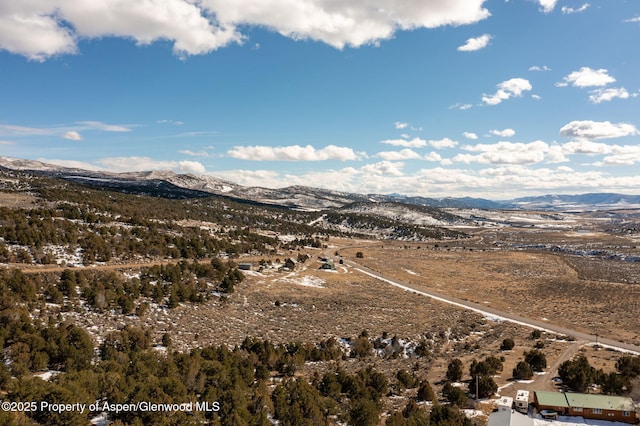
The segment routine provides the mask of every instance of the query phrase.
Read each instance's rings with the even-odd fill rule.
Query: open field
[[[542,251],[519,251],[487,249],[451,248],[447,249],[430,245],[410,245],[385,242],[364,247],[342,249],[339,253],[353,259],[359,250],[365,256],[357,261],[377,271],[384,271],[388,276],[450,296],[483,304],[505,311],[543,321],[547,321],[573,329],[636,344],[640,344],[640,315],[640,286],[626,283],[588,280],[580,278],[586,272],[572,268],[579,262],[567,261],[566,256]],[[622,265],[630,270],[640,276],[640,263]],[[589,260],[582,258],[580,262],[589,266]]]

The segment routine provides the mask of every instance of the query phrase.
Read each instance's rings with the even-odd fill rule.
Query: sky
[[[0,0],[0,156],[31,159],[70,167],[114,171],[168,170],[217,177],[246,186],[279,187],[303,185],[357,193],[401,194],[432,197],[467,196],[500,200],[530,195],[605,192],[640,194],[640,2],[636,0],[341,0],[24,0]]]

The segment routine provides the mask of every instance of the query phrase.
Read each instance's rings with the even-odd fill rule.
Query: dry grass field
[[[584,279],[584,271],[573,269],[579,262],[567,262],[566,256],[547,252],[466,249],[426,246],[386,243],[367,247],[341,249],[340,254],[353,259],[359,250],[365,255],[359,262],[377,271],[383,271],[389,276],[455,297],[480,303],[508,312],[561,325],[569,328],[640,345],[640,286],[632,284]],[[624,264],[628,268],[635,268],[635,272],[640,276],[640,264]],[[588,264],[587,259],[580,259],[582,264]]]

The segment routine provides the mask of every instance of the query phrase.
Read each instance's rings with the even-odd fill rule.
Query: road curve
[[[550,323],[520,316],[499,310],[483,305],[465,300],[460,299],[437,292],[418,287],[409,283],[403,282],[386,276],[365,266],[351,260],[343,259],[345,264],[362,273],[387,283],[411,292],[429,297],[433,299],[479,313],[491,319],[506,321],[533,328],[549,331],[555,333],[574,337],[575,339],[585,341],[589,343],[596,343],[601,346],[617,350],[629,352],[640,355],[640,346],[626,343],[598,336],[596,342],[596,336]]]

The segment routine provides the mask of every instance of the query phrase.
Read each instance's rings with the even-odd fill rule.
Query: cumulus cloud
[[[469,38],[464,45],[459,46],[456,50],[466,52],[472,51],[476,51],[485,48],[489,43],[493,37],[492,35],[488,34],[484,34],[480,36],[473,38]]]
[[[486,0],[454,0],[442,2],[375,0],[371,2],[348,3],[329,0],[309,0],[294,2],[287,0],[246,0],[230,2],[226,0],[156,0],[134,1],[110,0],[96,1],[58,0],[5,1],[0,8],[0,48],[39,61],[58,55],[77,52],[79,40],[112,36],[131,39],[140,45],[146,45],[158,40],[170,40],[176,54],[181,56],[207,53],[233,43],[241,43],[247,39],[240,29],[252,26],[266,28],[293,39],[308,39],[320,41],[340,49],[346,46],[360,46],[391,38],[396,31],[475,23],[488,17],[490,13],[483,5]]]
[[[376,175],[380,175],[401,176],[404,174],[403,171],[404,163],[400,162],[383,161],[378,163],[368,164],[362,167],[361,170],[364,173],[370,173]]]
[[[589,99],[592,103],[600,103],[604,101],[610,101],[616,98],[625,99],[629,98],[631,96],[628,92],[623,86],[619,88],[598,89],[591,92]]]
[[[604,157],[601,163],[596,163],[596,165],[632,165],[640,163],[640,149],[635,152],[631,153],[623,153]]]
[[[497,85],[498,89],[496,93],[492,95],[485,95],[481,98],[483,102],[488,105],[496,105],[512,97],[520,97],[524,91],[528,91],[532,90],[532,86],[528,80],[521,78],[513,78],[502,82]]]
[[[74,131],[68,131],[63,134],[62,133],[62,138],[69,140],[75,141],[79,141],[83,140],[82,136],[78,132]]]
[[[576,141],[572,141],[564,144],[562,147],[564,151],[570,154],[579,154],[596,155],[609,153],[613,150],[612,146],[604,143],[600,143],[587,140],[580,140]]]
[[[539,3],[541,7],[541,10],[545,13],[550,13],[555,8],[557,1],[558,0],[538,0]]]
[[[406,139],[390,139],[381,141],[381,143],[396,146],[408,148],[419,148],[427,146],[428,142],[425,140],[417,137],[410,140]]]
[[[608,121],[599,122],[588,120],[574,121],[567,124],[560,129],[561,136],[570,138],[585,139],[589,140],[602,139],[621,137],[639,134],[638,130],[634,125],[626,123],[620,123],[614,124]]]
[[[395,128],[398,129],[404,129],[408,127],[409,125],[409,123],[405,122],[396,122],[395,124]]]
[[[631,23],[640,23],[640,16],[632,18],[631,18],[624,21],[624,22]]]
[[[434,140],[430,140],[428,141],[429,145],[437,149],[450,148],[454,147],[458,145],[458,142],[450,139],[448,138],[442,138],[444,139]]]
[[[437,152],[433,152],[433,151],[428,154],[424,156],[424,160],[433,162],[437,162],[442,160],[442,157]]]
[[[487,144],[467,145],[462,147],[463,151],[476,152],[480,154],[459,154],[452,158],[453,162],[491,164],[520,164],[522,165],[539,163],[544,161],[549,162],[562,162],[567,161],[559,146],[552,146],[542,141],[536,141],[528,143],[515,143],[502,141],[494,144]]]
[[[478,139],[478,137],[476,133],[470,132],[463,132],[463,135],[465,138],[474,140]]]
[[[238,159],[256,161],[313,161],[336,160],[345,161],[352,160],[356,160],[361,157],[350,148],[331,145],[325,147],[319,150],[310,145],[303,146],[295,145],[290,146],[279,147],[265,146],[238,146],[226,152],[229,156]]]
[[[407,148],[400,151],[386,151],[377,153],[375,156],[389,161],[396,161],[414,159],[418,159],[422,158],[419,154],[412,150]]]
[[[577,8],[573,8],[565,6],[562,7],[561,10],[563,14],[570,14],[583,12],[589,8],[590,4],[588,3],[584,3],[581,7]]]
[[[207,170],[200,162],[190,161],[173,161],[157,160],[147,157],[117,157],[105,158],[98,160],[98,164],[108,170],[118,172],[138,171],[161,170],[172,170],[178,173],[185,173],[204,174]]]
[[[418,28],[434,28],[446,25],[459,25],[475,23],[490,16],[489,11],[482,7],[485,0],[458,0],[443,2],[417,1],[395,2],[380,0],[369,2],[339,2],[328,0],[311,0],[296,2],[285,0],[245,0],[241,2],[231,2],[224,0],[203,0],[203,4],[216,14],[219,21],[232,25],[248,24],[261,26],[273,29],[283,35],[297,39],[311,39],[321,41],[337,48],[348,46],[358,46],[390,38],[397,29],[406,30]]]
[[[514,136],[516,132],[513,129],[509,128],[505,128],[507,129],[499,130],[491,130],[490,133],[497,136],[504,137],[510,137]]]
[[[600,166],[607,165],[628,165],[640,163],[640,146],[634,145],[613,145],[585,140],[570,141],[562,146],[563,151],[572,154],[581,154],[593,156],[598,155],[606,155],[602,160],[593,164]]]
[[[578,71],[574,71],[564,77],[562,82],[555,83],[557,87],[565,87],[570,84],[576,87],[584,88],[585,87],[600,87],[616,81],[612,76],[608,75],[608,69],[599,69],[595,70],[588,67],[581,67]]]

